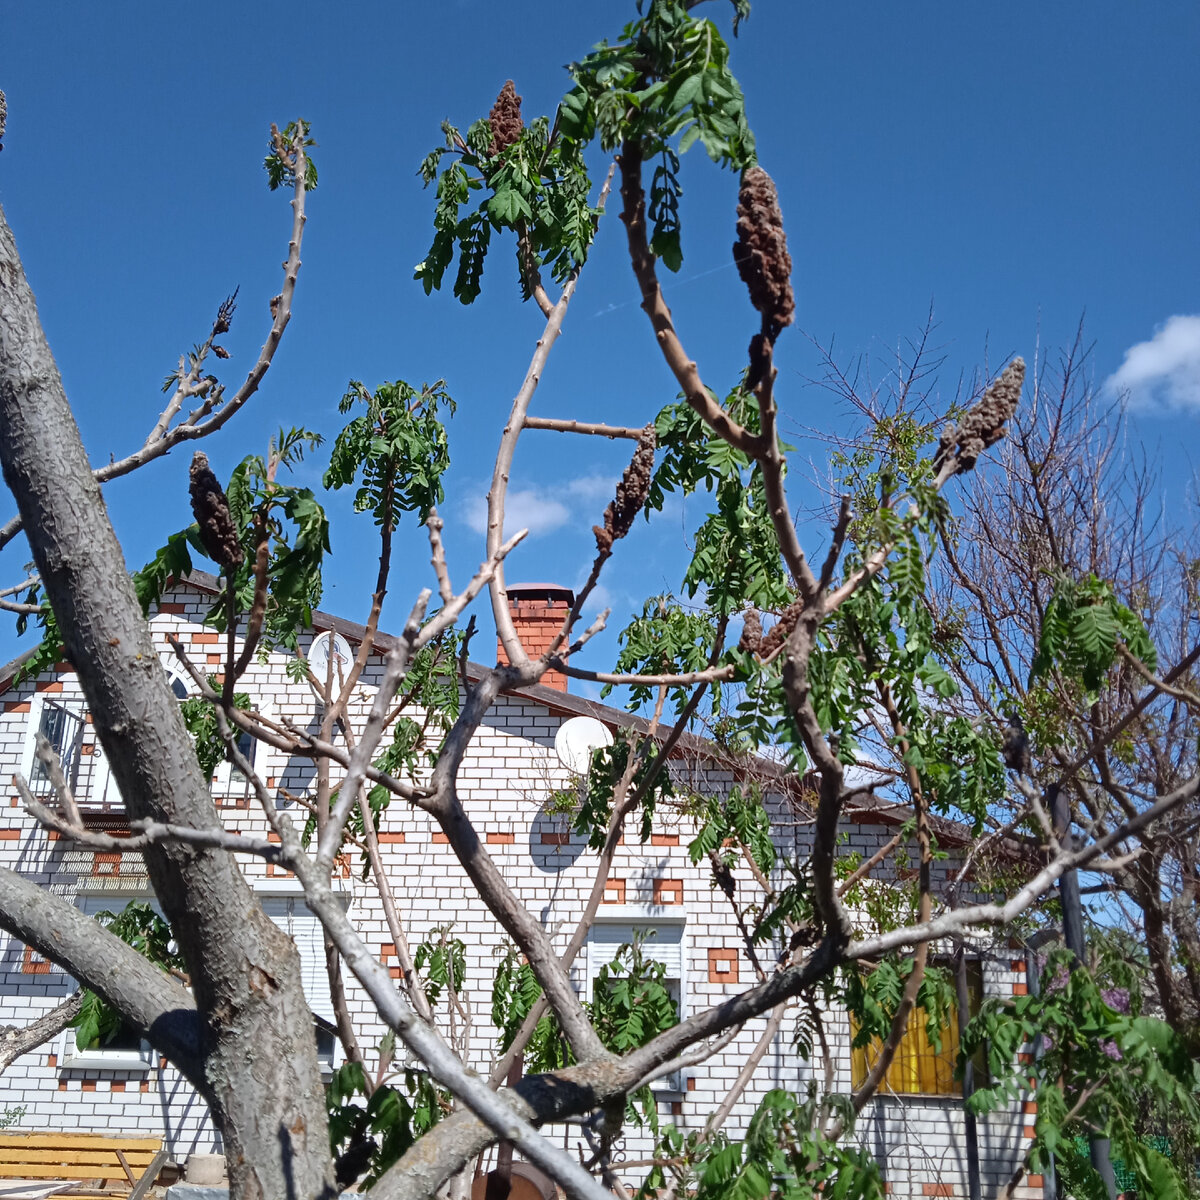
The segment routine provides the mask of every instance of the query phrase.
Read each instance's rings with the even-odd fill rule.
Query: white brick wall
[[[564,947],[593,881],[595,857],[576,837],[556,845],[567,824],[540,811],[550,792],[572,782],[554,754],[552,739],[563,717],[526,697],[502,697],[488,715],[467,754],[460,777],[460,794],[481,838],[510,886]],[[162,1134],[175,1157],[221,1149],[204,1105],[171,1067],[158,1059],[147,1072],[65,1069],[61,1039],[21,1058],[0,1080],[0,1106],[26,1105],[22,1127]],[[394,798],[383,821],[381,848],[412,946],[449,921],[467,948],[467,995],[474,1017],[475,1066],[487,1068],[494,1032],[490,1019],[491,984],[505,940],[498,924],[474,895],[461,867],[425,812]],[[663,813],[651,844],[641,845],[632,827],[618,850],[611,875],[623,886],[625,907],[652,905],[656,880],[679,880],[683,909],[670,902],[651,912],[686,915],[686,1006],[692,1013],[733,993],[733,984],[709,983],[708,948],[740,949],[741,940],[729,903],[710,883],[706,866],[692,867],[685,848],[694,830],[677,815]],[[861,1118],[856,1137],[880,1160],[893,1196],[966,1195],[961,1102],[908,1096],[876,1099]],[[92,856],[47,839],[19,806],[14,789],[6,783],[7,812],[0,814],[0,861],[69,899],[99,887],[128,895],[129,883],[90,875]],[[686,1091],[661,1097],[672,1119],[685,1130],[701,1129],[758,1040],[766,1018],[750,1023],[724,1051],[686,1073]],[[23,946],[0,934],[0,1023],[25,1022],[52,1007],[70,986],[58,968],[37,975],[26,972]],[[55,670],[0,694],[0,777],[7,781],[20,766],[37,690],[60,689],[64,698],[80,696],[73,673]],[[317,710],[308,685],[289,683],[279,654],[253,664],[239,685],[257,706],[304,727],[313,727]],[[219,671],[219,648],[199,625],[210,599],[182,586],[167,596],[152,625],[166,663],[171,657],[165,636],[173,632],[209,670]],[[779,1086],[803,1090],[822,1062],[804,1063],[792,1048],[788,1021],[725,1129],[736,1136],[768,1088]],[[985,1196],[998,1193],[1025,1145],[1025,1114],[1016,1111],[979,1122]],[[377,953],[391,940],[374,889],[360,880],[359,852],[351,847],[349,875],[341,880],[357,927]],[[271,788],[303,794],[314,779],[313,764],[259,744],[255,766]],[[828,1013],[827,1032],[839,1091],[850,1087],[849,1028],[844,1013]],[[374,1048],[383,1031],[362,991],[351,977],[346,988],[364,1048]],[[893,834],[886,825],[848,825],[848,844],[867,858]],[[220,808],[228,828],[265,832],[265,822],[253,806]],[[987,991],[1007,993],[1020,978],[1006,958],[986,965]],[[242,864],[254,887],[276,891],[290,885],[256,858]],[[366,670],[352,719],[364,717],[383,662],[375,655]],[[805,845],[808,831],[791,817],[780,825],[781,846]],[[648,1138],[630,1128],[623,1149],[628,1159],[644,1158],[652,1148]],[[743,898],[754,894],[748,871],[734,871]],[[744,955],[740,956],[741,986],[753,975]],[[712,773],[710,787],[729,782]],[[126,878],[139,864],[124,862]]]

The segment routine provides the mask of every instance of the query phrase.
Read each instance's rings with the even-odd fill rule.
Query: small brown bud
[[[518,140],[524,128],[521,112],[521,97],[516,94],[514,82],[510,79],[503,86],[490,112],[489,121],[492,133],[492,139],[489,153],[494,156]]]
[[[593,526],[598,552],[605,555],[610,552],[614,542],[625,536],[645,503],[651,485],[656,444],[656,434],[653,425],[647,425],[641,432],[632,458],[617,486],[615,499],[606,507],[603,527]]]
[[[214,343],[212,346],[213,353],[219,358],[224,359],[228,359],[231,355],[224,347]]]
[[[234,524],[227,497],[209,466],[206,454],[196,450],[190,468],[190,492],[193,512],[199,526],[200,539],[208,555],[226,571],[234,570],[244,562],[244,553]]]
[[[772,341],[794,319],[794,297],[790,279],[792,267],[775,186],[765,170],[755,165],[743,173],[738,203],[737,238],[733,248],[733,256],[740,275],[747,287],[753,304],[764,317],[764,334]]]

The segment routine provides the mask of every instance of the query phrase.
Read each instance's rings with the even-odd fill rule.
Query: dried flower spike
[[[947,461],[952,461],[952,473],[969,471],[974,467],[981,453],[1007,435],[1006,424],[1017,408],[1024,382],[1025,364],[1023,358],[1017,356],[991,384],[977,403],[970,409],[957,426],[947,425],[942,431],[933,465],[939,473]]]
[[[737,240],[733,248],[734,260],[755,307],[763,315],[765,336],[773,342],[783,328],[791,323],[794,317],[794,297],[790,279],[792,267],[775,186],[765,170],[755,165],[743,173],[738,203]]]
[[[190,492],[193,512],[199,526],[200,539],[208,555],[225,570],[230,571],[241,565],[245,558],[226,496],[210,467],[205,453],[196,451],[190,469]]]
[[[494,156],[518,140],[524,128],[521,112],[521,98],[515,91],[514,82],[510,79],[503,86],[490,112],[489,121],[492,133],[492,139],[489,153]]]
[[[0,149],[3,148],[2,142],[5,130],[7,113],[6,99],[4,91],[0,89]]]
[[[653,425],[647,425],[641,432],[632,458],[617,486],[615,499],[606,507],[603,527],[593,526],[599,554],[610,553],[613,543],[626,535],[644,504],[651,485],[656,444],[656,433]]]

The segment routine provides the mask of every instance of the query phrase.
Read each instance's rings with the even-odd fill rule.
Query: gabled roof
[[[590,716],[611,727],[629,729],[644,734],[650,733],[650,722],[637,714],[540,684],[534,684],[508,690],[504,694],[528,700],[559,716]],[[894,803],[866,788],[851,795],[844,810],[845,818],[855,823],[901,825],[914,815],[910,806]],[[797,808],[810,807],[807,798],[816,794],[812,776],[799,776],[785,764],[762,757],[752,759],[754,775],[773,782]],[[686,733],[677,742],[677,750],[714,759],[735,773],[748,773],[749,763],[731,760],[710,740]],[[367,632],[365,625],[316,609],[312,615],[312,628],[339,634],[360,645]],[[960,822],[934,816],[930,819],[935,834],[943,846],[966,845],[973,841],[971,830]],[[206,572],[193,570],[187,578],[176,582],[213,596],[221,592],[220,579]],[[0,692],[5,691],[16,672],[34,653],[33,647],[0,668]],[[373,646],[384,654],[396,644],[397,637],[377,630]],[[481,680],[492,668],[469,661],[466,674],[471,682]]]

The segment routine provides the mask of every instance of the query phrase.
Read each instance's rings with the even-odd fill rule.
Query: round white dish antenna
[[[339,634],[326,631],[317,635],[311,644],[307,660],[309,669],[316,683],[309,681],[319,701],[322,699],[322,691],[327,680],[331,655],[334,659],[332,679],[335,691],[346,677],[354,660],[354,655],[346,638]]]
[[[582,716],[568,719],[560,727],[555,738],[555,748],[560,764],[576,775],[587,774],[593,751],[613,744],[613,734],[601,721],[591,717]]]

